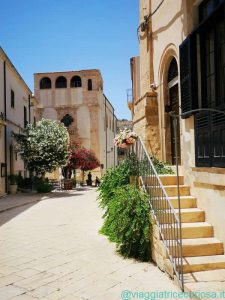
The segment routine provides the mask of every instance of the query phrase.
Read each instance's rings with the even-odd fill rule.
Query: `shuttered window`
[[[198,108],[198,96],[197,73],[197,60],[196,39],[196,35],[189,35],[180,46],[180,75],[181,97],[181,105],[182,113],[186,113],[194,109]],[[188,117],[193,113],[189,113],[182,117],[186,118]]]
[[[220,6],[222,7],[205,23],[203,29],[199,30],[200,42],[201,72],[201,99],[202,107],[216,109],[225,112],[225,31],[224,6]],[[203,167],[225,167],[225,115],[221,113],[209,112],[201,112],[195,115],[195,134],[196,156],[196,166]]]

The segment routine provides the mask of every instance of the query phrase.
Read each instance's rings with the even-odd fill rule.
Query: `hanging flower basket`
[[[120,132],[120,133],[116,135],[116,137],[114,139],[114,145],[119,148],[126,148],[131,145],[134,144],[138,137],[137,138],[137,134],[129,129],[125,129],[121,131]]]

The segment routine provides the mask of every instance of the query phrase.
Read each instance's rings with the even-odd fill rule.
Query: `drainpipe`
[[[107,131],[106,116],[106,95],[105,97],[105,124],[106,136],[105,134],[106,147],[105,152],[106,150],[106,164],[105,168],[107,171],[107,154],[108,156],[107,151]]]
[[[7,194],[8,189],[7,178],[7,167],[8,169],[7,162],[7,126],[8,125],[4,126],[4,139],[5,161],[6,166],[5,183],[5,191]],[[3,68],[3,81],[4,97],[4,112],[5,120],[7,119],[7,115],[6,102],[6,61],[4,61]]]
[[[28,112],[29,116],[28,114],[28,121],[30,125],[31,122],[31,98],[29,94],[28,99]]]

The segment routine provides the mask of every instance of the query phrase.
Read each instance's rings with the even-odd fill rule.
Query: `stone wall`
[[[160,147],[159,130],[158,107],[157,98],[157,94],[153,92],[149,92],[142,98],[136,101],[134,109],[134,116],[133,120],[135,133],[136,132],[143,141],[149,153],[159,158],[160,156]]]
[[[71,143],[79,143],[86,148],[90,149],[94,152],[100,163],[104,168],[113,166],[116,160],[116,156],[113,144],[114,135],[116,131],[114,109],[103,93],[103,82],[100,71],[96,70],[84,70],[80,71],[61,72],[39,73],[34,74],[35,97],[40,101],[37,110],[39,120],[43,117],[61,121],[64,116],[69,115],[72,119],[72,121],[68,128]],[[60,76],[66,77],[67,83],[67,87],[63,88],[55,88],[55,81]],[[51,88],[47,89],[40,89],[40,80],[45,77],[49,78],[51,81]],[[75,76],[79,76],[81,79],[81,87],[70,87],[71,79]],[[92,79],[92,89],[88,90],[88,80]],[[103,170],[99,168],[98,172],[98,176],[100,176]]]
[[[152,227],[152,237],[151,244],[152,258],[153,260],[162,271],[167,273],[173,280],[174,278],[174,273],[172,265],[168,257],[168,254],[161,238],[161,236],[158,228],[156,224],[155,223]]]

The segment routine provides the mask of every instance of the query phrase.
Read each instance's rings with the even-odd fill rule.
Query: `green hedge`
[[[139,176],[143,174],[147,176],[149,172],[147,158],[145,158],[140,162],[138,161],[137,156],[133,153],[129,153],[124,161],[117,167],[108,170],[102,179],[101,185],[99,188],[99,204],[105,211],[103,216],[104,222],[100,232],[108,237],[110,241],[115,242],[119,253],[120,253],[125,257],[131,257],[143,261],[149,261],[151,258],[150,243],[152,223],[149,202],[148,203],[149,197],[145,192],[134,186],[129,184],[129,176]],[[152,160],[157,172],[160,174],[173,174],[173,170],[169,166],[165,166],[162,162],[153,157]]]
[[[100,232],[108,237],[110,241],[116,242],[118,252],[125,257],[131,257],[143,261],[148,261],[151,259],[150,246],[150,230],[151,226],[150,211],[148,200],[148,195],[138,188],[132,185],[125,185],[113,191],[115,192],[108,205],[108,212],[104,219],[104,223],[100,231]]]
[[[130,176],[129,165],[126,159],[120,165],[114,168],[109,169],[106,173],[102,178],[100,187],[98,188],[99,194],[99,201],[100,207],[105,208],[107,211],[108,205],[114,195],[114,193],[115,189],[121,186],[125,185],[129,183],[129,174]]]
[[[51,183],[42,181],[39,181],[36,185],[36,189],[38,193],[50,193],[53,189],[53,185]]]

